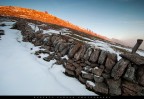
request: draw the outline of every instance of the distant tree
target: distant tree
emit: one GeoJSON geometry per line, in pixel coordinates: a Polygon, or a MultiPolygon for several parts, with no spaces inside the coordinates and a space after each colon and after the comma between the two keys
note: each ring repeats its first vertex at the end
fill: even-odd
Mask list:
{"type": "Polygon", "coordinates": [[[49,12],[45,11],[46,14],[49,14],[47,13],[49,12]]]}

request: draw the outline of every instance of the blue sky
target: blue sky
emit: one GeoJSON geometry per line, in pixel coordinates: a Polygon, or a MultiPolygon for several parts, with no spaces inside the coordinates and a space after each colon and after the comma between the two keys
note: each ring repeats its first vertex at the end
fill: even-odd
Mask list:
{"type": "Polygon", "coordinates": [[[144,0],[0,0],[0,5],[6,5],[17,6],[34,9],[41,11],[48,11],[49,13],[54,15],[62,19],[67,20],[72,23],[79,26],[86,28],[88,28],[97,33],[105,36],[110,38],[125,39],[135,39],[139,38],[144,39],[144,0]]]}

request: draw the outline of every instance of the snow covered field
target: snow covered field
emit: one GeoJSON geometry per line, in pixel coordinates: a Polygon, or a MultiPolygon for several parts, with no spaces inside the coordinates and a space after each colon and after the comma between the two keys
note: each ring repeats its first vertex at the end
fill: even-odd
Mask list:
{"type": "MultiPolygon", "coordinates": [[[[87,90],[84,85],[81,84],[77,79],[73,78],[67,76],[63,73],[65,70],[62,65],[53,65],[54,61],[46,62],[39,58],[38,58],[34,55],[34,51],[38,50],[40,48],[38,47],[34,47],[32,44],[23,42],[22,43],[21,38],[20,31],[11,29],[12,22],[4,22],[9,26],[1,27],[0,28],[1,29],[5,30],[5,35],[1,37],[0,44],[0,95],[96,95],[96,94],[92,92],[87,90]],[[30,48],[34,48],[31,51],[30,48]]],[[[47,55],[41,55],[43,57],[47,55]]]]}

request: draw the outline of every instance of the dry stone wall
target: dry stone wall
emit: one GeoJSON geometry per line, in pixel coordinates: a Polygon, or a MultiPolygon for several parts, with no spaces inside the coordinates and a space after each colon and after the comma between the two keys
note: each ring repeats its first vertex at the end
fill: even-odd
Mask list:
{"type": "Polygon", "coordinates": [[[25,21],[19,21],[12,27],[21,30],[21,32],[23,36],[23,41],[32,43],[36,46],[40,46],[44,48],[45,48],[45,50],[41,50],[36,52],[35,54],[38,55],[41,53],[45,53],[49,54],[49,56],[44,58],[45,61],[49,61],[55,59],[56,61],[57,59],[56,64],[63,65],[65,69],[65,74],[69,76],[75,77],[77,79],[83,84],[87,87],[86,88],[96,93],[98,93],[102,95],[119,96],[143,96],[144,94],[144,57],[137,55],[129,53],[120,55],[123,57],[118,62],[117,57],[117,55],[100,49],[98,49],[87,44],[80,43],[69,38],[65,36],[56,34],[48,35],[50,34],[43,34],[40,32],[35,33],[27,24],[25,21]],[[65,55],[69,56],[68,57],[68,59],[62,59],[61,57],[65,55]],[[52,52],[56,52],[52,54],[49,53],[52,52]]]}

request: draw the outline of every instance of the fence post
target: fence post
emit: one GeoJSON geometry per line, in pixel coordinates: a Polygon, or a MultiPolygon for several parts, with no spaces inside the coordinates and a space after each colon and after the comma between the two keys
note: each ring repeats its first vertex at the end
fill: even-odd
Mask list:
{"type": "Polygon", "coordinates": [[[132,50],[132,54],[136,53],[136,52],[141,44],[142,44],[143,40],[141,39],[137,39],[137,43],[135,45],[132,50]]]}

